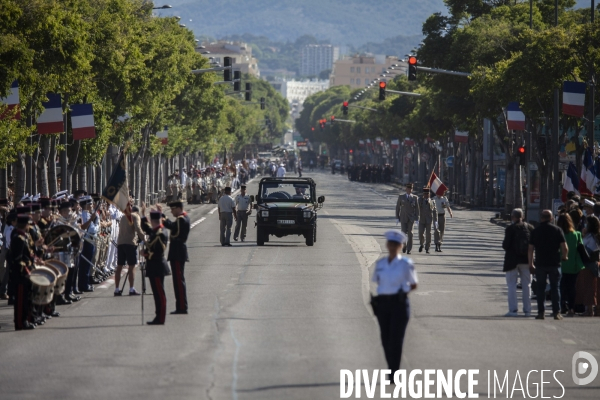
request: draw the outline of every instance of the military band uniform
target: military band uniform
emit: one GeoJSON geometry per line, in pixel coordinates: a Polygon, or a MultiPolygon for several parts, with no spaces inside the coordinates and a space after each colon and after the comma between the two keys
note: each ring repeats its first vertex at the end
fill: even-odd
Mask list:
{"type": "MultiPolygon", "coordinates": [[[[165,323],[167,302],[164,287],[164,277],[171,274],[165,255],[165,251],[168,240],[167,236],[163,230],[164,226],[161,224],[154,228],[150,224],[147,218],[143,217],[141,227],[148,236],[144,257],[147,259],[146,266],[146,277],[149,279],[155,304],[155,317],[153,321],[148,322],[149,325],[162,325],[165,323]]],[[[160,219],[162,214],[158,213],[158,218],[151,214],[152,219],[160,219]]]]}
{"type": "MultiPolygon", "coordinates": [[[[409,254],[412,249],[413,241],[413,234],[412,232],[414,223],[418,221],[419,215],[418,197],[412,193],[410,194],[401,194],[398,198],[396,208],[396,219],[400,222],[401,230],[407,235],[408,241],[405,249],[409,254]]],[[[412,189],[412,183],[405,186],[412,189]]]]}
{"type": "MultiPolygon", "coordinates": [[[[173,276],[173,283],[176,300],[176,309],[174,313],[187,314],[188,306],[184,273],[185,262],[189,261],[186,243],[190,230],[190,220],[186,213],[184,212],[173,221],[165,219],[163,223],[165,228],[170,229],[170,245],[167,259],[170,263],[173,276]]],[[[182,202],[175,202],[180,204],[182,202]]]]}
{"type": "Polygon", "coordinates": [[[419,200],[419,208],[420,212],[418,229],[420,246],[419,251],[422,251],[423,247],[429,252],[431,241],[431,236],[432,224],[433,226],[434,232],[437,231],[437,223],[438,215],[434,201],[429,198],[429,188],[423,188],[427,191],[419,200]]]}
{"type": "Polygon", "coordinates": [[[14,307],[14,316],[15,330],[31,329],[34,327],[28,320],[30,316],[32,305],[31,301],[32,285],[28,278],[33,269],[35,253],[34,246],[34,242],[28,230],[17,228],[12,231],[11,240],[11,245],[8,256],[10,263],[10,281],[13,286],[15,298],[14,307]]]}
{"type": "Polygon", "coordinates": [[[241,241],[245,241],[248,218],[251,213],[251,203],[249,194],[243,196],[240,194],[236,197],[235,202],[237,213],[237,219],[234,234],[234,240],[238,241],[237,240],[240,235],[240,226],[241,228],[241,241]]]}

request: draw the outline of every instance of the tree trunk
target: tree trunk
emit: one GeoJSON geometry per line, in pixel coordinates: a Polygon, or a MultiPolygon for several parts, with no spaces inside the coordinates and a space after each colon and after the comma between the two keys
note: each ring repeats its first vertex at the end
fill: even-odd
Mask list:
{"type": "MultiPolygon", "coordinates": [[[[79,152],[80,151],[81,141],[75,140],[73,144],[67,147],[68,166],[67,173],[67,182],[71,182],[77,185],[78,183],[73,177],[74,173],[77,169],[77,164],[79,152]]],[[[72,193],[76,188],[72,185],[67,189],[72,193]]]]}
{"type": "Polygon", "coordinates": [[[87,183],[87,169],[85,165],[79,165],[78,170],[77,189],[84,190],[88,191],[89,189],[87,183]]]}
{"type": "Polygon", "coordinates": [[[96,166],[95,169],[96,174],[95,185],[95,192],[99,194],[101,194],[103,189],[104,184],[103,181],[103,167],[102,167],[104,159],[106,159],[106,157],[104,157],[103,161],[96,166]]]}
{"type": "Polygon", "coordinates": [[[514,181],[514,160],[507,155],[506,159],[505,186],[505,195],[504,214],[510,214],[515,204],[514,181]]]}
{"type": "Polygon", "coordinates": [[[14,192],[14,200],[15,206],[21,198],[25,195],[26,185],[26,169],[25,164],[26,156],[24,153],[20,153],[16,162],[15,161],[14,192]]]}
{"type": "Polygon", "coordinates": [[[140,197],[139,195],[140,202],[142,201],[146,202],[147,198],[148,188],[148,179],[145,178],[148,177],[148,156],[147,151],[141,159],[141,171],[139,181],[140,179],[140,197]],[[141,179],[142,176],[145,179],[141,179]]]}
{"type": "Polygon", "coordinates": [[[48,195],[51,196],[58,192],[58,188],[56,170],[56,166],[57,150],[56,145],[57,141],[60,136],[56,135],[52,135],[50,139],[50,148],[48,158],[48,191],[49,189],[48,195]]]}
{"type": "Polygon", "coordinates": [[[4,199],[8,198],[8,187],[7,170],[6,168],[2,168],[1,170],[0,168],[0,198],[4,199]]]}
{"type": "Polygon", "coordinates": [[[522,170],[521,166],[517,163],[515,163],[514,185],[515,197],[514,208],[523,208],[522,184],[522,170]]]}
{"type": "Polygon", "coordinates": [[[48,164],[50,152],[50,137],[47,135],[43,135],[40,139],[39,153],[37,161],[37,171],[39,186],[37,192],[38,192],[45,196],[49,196],[48,171],[48,164]]]}

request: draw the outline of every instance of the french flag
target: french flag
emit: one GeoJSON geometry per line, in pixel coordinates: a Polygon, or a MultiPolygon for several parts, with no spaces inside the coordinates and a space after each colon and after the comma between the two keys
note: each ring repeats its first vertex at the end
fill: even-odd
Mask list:
{"type": "Polygon", "coordinates": [[[166,125],[164,129],[165,130],[159,131],[156,133],[156,137],[160,139],[162,145],[167,145],[168,143],[168,128],[166,125]]]}
{"type": "Polygon", "coordinates": [[[455,131],[454,142],[461,143],[468,143],[468,132],[460,131],[455,131]]]}
{"type": "Polygon", "coordinates": [[[580,176],[579,185],[578,189],[581,195],[593,196],[593,191],[598,182],[597,181],[595,170],[595,166],[590,148],[588,147],[585,152],[583,158],[582,168],[580,176]]]}
{"type": "Polygon", "coordinates": [[[520,107],[519,102],[509,102],[507,109],[507,114],[508,130],[525,130],[525,116],[520,107]]]}
{"type": "Polygon", "coordinates": [[[71,120],[73,136],[73,140],[79,140],[92,138],[96,138],[92,104],[80,104],[78,105],[71,105],[71,120]]]}
{"type": "Polygon", "coordinates": [[[394,149],[398,149],[400,144],[400,141],[398,139],[395,139],[391,140],[391,148],[394,149]]]}
{"type": "Polygon", "coordinates": [[[365,143],[364,140],[359,140],[359,147],[364,147],[365,143]]]}
{"type": "Polygon", "coordinates": [[[433,171],[429,181],[429,186],[431,190],[432,191],[438,196],[442,196],[448,189],[437,176],[433,171]]]}
{"type": "Polygon", "coordinates": [[[561,198],[564,203],[567,199],[567,193],[571,191],[575,192],[575,193],[579,194],[578,190],[579,186],[579,178],[577,173],[576,166],[570,161],[569,165],[565,179],[563,183],[562,193],[561,198]]]}
{"type": "Polygon", "coordinates": [[[42,103],[44,110],[37,120],[37,129],[39,134],[45,134],[64,133],[64,124],[63,119],[61,98],[60,94],[47,93],[48,101],[42,103]]]}
{"type": "Polygon", "coordinates": [[[585,100],[586,86],[586,82],[578,82],[564,81],[563,86],[563,109],[562,107],[563,114],[578,117],[584,117],[584,112],[585,100]]]}
{"type": "MultiPolygon", "coordinates": [[[[6,104],[8,107],[7,111],[10,111],[17,107],[17,110],[13,119],[20,120],[20,113],[19,104],[20,102],[18,81],[15,80],[11,85],[11,87],[8,92],[6,97],[1,97],[0,102],[6,104]]],[[[6,114],[7,113],[0,115],[0,119],[3,119],[6,114]]]]}

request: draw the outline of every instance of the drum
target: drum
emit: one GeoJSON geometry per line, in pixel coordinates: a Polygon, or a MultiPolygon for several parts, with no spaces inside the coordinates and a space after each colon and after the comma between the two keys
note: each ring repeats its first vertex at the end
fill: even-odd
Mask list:
{"type": "Polygon", "coordinates": [[[74,267],[73,258],[72,254],[67,252],[57,252],[52,254],[52,256],[54,260],[58,260],[64,264],[69,268],[73,268],[74,267]]]}
{"type": "MultiPolygon", "coordinates": [[[[67,225],[56,225],[49,230],[45,238],[45,245],[54,247],[54,252],[60,253],[61,252],[69,253],[75,256],[81,252],[82,248],[83,242],[79,233],[74,227],[67,225]]],[[[66,261],[65,264],[69,265],[66,261]]]]}
{"type": "Polygon", "coordinates": [[[55,286],[55,295],[63,294],[65,289],[65,284],[69,271],[69,269],[66,264],[59,260],[54,259],[50,259],[45,261],[46,266],[54,268],[57,275],[57,280],[55,286]]]}
{"type": "Polygon", "coordinates": [[[52,301],[54,294],[54,289],[57,278],[53,270],[45,266],[36,265],[36,267],[29,276],[29,278],[32,284],[32,303],[35,305],[47,305],[52,301]]]}

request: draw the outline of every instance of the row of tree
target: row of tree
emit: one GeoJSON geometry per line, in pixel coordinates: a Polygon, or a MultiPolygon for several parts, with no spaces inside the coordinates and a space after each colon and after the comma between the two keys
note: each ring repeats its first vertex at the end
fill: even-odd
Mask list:
{"type": "Polygon", "coordinates": [[[256,104],[244,103],[239,96],[230,96],[231,86],[213,84],[223,79],[214,73],[191,75],[190,70],[210,67],[209,60],[196,51],[196,39],[191,31],[180,25],[177,17],[159,18],[152,15],[152,2],[136,0],[0,0],[0,96],[5,96],[14,80],[19,82],[21,119],[2,118],[0,122],[0,191],[6,188],[6,167],[10,165],[15,181],[15,196],[23,195],[28,179],[38,183],[36,192],[53,193],[58,190],[56,167],[59,152],[66,151],[68,156],[68,179],[59,186],[66,188],[85,183],[86,167],[101,164],[110,145],[122,148],[126,142],[134,155],[132,168],[147,172],[149,159],[160,153],[166,159],[182,153],[202,152],[206,161],[224,150],[237,151],[246,144],[268,141],[281,135],[289,112],[287,103],[266,83],[244,75],[244,81],[253,83],[253,95],[267,98],[268,110],[262,113],[256,104]],[[63,113],[69,114],[69,104],[93,103],[96,139],[74,140],[68,123],[67,141],[60,135],[36,135],[36,119],[42,112],[47,93],[61,93],[63,113]],[[154,134],[169,126],[169,144],[163,147],[154,134]],[[262,123],[267,115],[272,123],[267,127],[262,123]],[[26,171],[29,165],[34,165],[34,171],[26,171]]]}
{"type": "MultiPolygon", "coordinates": [[[[419,140],[428,137],[450,142],[455,131],[469,131],[469,145],[466,150],[474,158],[483,152],[483,128],[485,119],[490,120],[499,142],[504,150],[507,175],[505,203],[511,205],[519,204],[517,191],[520,168],[516,168],[516,147],[531,135],[532,143],[530,151],[541,175],[541,208],[549,206],[554,188],[560,184],[559,177],[552,174],[554,163],[558,162],[558,150],[551,138],[551,129],[554,112],[554,91],[561,88],[563,81],[589,81],[600,64],[600,22],[591,23],[590,9],[573,9],[575,0],[558,0],[558,23],[555,27],[555,0],[533,0],[530,14],[530,1],[498,0],[445,0],[449,14],[433,14],[423,25],[424,41],[416,51],[420,66],[473,73],[470,78],[418,72],[418,82],[408,82],[403,75],[388,83],[388,89],[419,92],[422,97],[390,96],[383,103],[376,100],[376,90],[371,91],[357,103],[349,103],[379,109],[379,113],[352,110],[351,117],[358,123],[341,125],[329,130],[311,130],[320,118],[341,114],[341,102],[353,98],[359,92],[336,87],[308,98],[297,126],[303,135],[344,147],[356,147],[358,139],[381,137],[387,140],[408,137],[419,140]],[[509,132],[504,110],[510,101],[518,101],[527,118],[527,132],[509,132]]],[[[587,122],[598,114],[600,107],[596,104],[595,115],[583,119],[560,115],[560,136],[565,139],[567,131],[575,132],[574,139],[578,161],[587,143],[583,135],[587,122]]]]}

